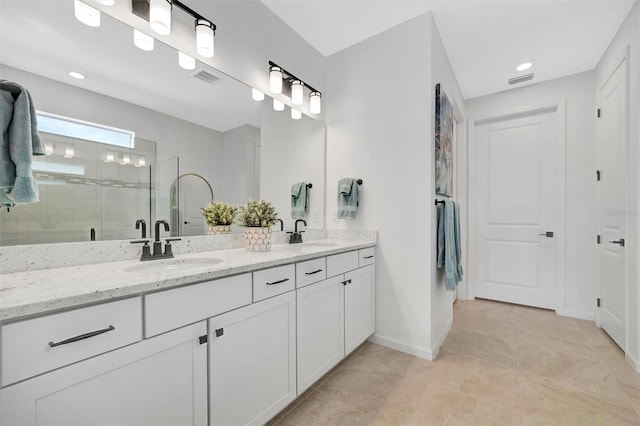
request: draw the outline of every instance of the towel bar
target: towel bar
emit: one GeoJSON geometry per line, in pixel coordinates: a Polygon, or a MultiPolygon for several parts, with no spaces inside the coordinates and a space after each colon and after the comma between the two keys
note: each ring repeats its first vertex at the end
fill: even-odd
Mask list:
{"type": "Polygon", "coordinates": [[[444,206],[445,202],[444,200],[438,200],[436,199],[434,203],[434,205],[443,204],[444,206]]]}

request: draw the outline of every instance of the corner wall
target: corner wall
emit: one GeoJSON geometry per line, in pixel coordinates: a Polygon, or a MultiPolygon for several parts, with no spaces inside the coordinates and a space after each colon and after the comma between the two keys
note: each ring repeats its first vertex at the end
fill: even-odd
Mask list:
{"type": "Polygon", "coordinates": [[[450,87],[452,93],[459,91],[431,16],[428,12],[329,57],[327,69],[327,156],[327,198],[326,206],[327,228],[352,230],[378,229],[378,244],[376,258],[376,332],[371,341],[428,359],[433,359],[437,353],[437,344],[451,319],[451,297],[442,293],[443,282],[434,289],[435,210],[433,205],[434,187],[433,146],[435,79],[450,87]],[[364,182],[360,188],[360,205],[356,220],[336,220],[337,198],[337,181],[343,177],[361,178],[364,182]],[[444,298],[449,305],[440,311],[444,298]],[[436,54],[432,61],[432,48],[436,54]]]}

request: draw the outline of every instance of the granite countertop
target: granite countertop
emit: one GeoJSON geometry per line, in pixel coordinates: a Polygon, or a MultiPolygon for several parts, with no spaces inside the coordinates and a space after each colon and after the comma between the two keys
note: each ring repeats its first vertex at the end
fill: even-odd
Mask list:
{"type": "Polygon", "coordinates": [[[171,266],[155,268],[156,262],[165,262],[161,260],[143,262],[132,260],[65,267],[32,271],[0,274],[0,321],[12,320],[18,318],[130,296],[252,271],[311,259],[328,255],[375,246],[375,241],[342,240],[332,239],[314,241],[297,245],[277,244],[273,246],[270,252],[250,252],[243,248],[211,251],[178,255],[169,261],[178,259],[191,263],[186,270],[171,266]],[[144,271],[125,271],[143,266],[151,268],[144,271]],[[220,263],[213,263],[214,259],[220,259],[220,263]],[[212,264],[205,264],[211,258],[212,264]]]}

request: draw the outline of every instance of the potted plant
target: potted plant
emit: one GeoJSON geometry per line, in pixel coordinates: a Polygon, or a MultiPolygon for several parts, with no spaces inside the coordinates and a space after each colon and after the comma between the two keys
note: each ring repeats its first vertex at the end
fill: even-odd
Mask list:
{"type": "Polygon", "coordinates": [[[249,199],[244,205],[239,208],[238,220],[245,228],[245,247],[251,251],[269,251],[271,247],[271,228],[277,221],[278,214],[271,202],[263,200],[257,201],[249,199]]]}
{"type": "Polygon", "coordinates": [[[231,232],[231,225],[235,218],[237,212],[237,208],[229,204],[221,202],[213,202],[201,209],[204,219],[209,226],[209,235],[226,234],[231,232]]]}

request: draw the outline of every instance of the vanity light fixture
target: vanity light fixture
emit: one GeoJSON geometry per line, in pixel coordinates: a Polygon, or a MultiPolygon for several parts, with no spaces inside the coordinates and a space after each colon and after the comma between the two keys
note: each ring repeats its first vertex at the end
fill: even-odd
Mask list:
{"type": "Polygon", "coordinates": [[[144,156],[140,156],[137,162],[136,167],[141,167],[146,166],[146,158],[144,156]]]}
{"type": "Polygon", "coordinates": [[[108,151],[105,156],[104,162],[107,163],[113,162],[115,160],[115,156],[113,152],[110,152],[108,151]]]}
{"type": "Polygon", "coordinates": [[[315,114],[319,114],[321,111],[321,93],[317,91],[312,91],[310,94],[310,113],[315,114]]]}
{"type": "Polygon", "coordinates": [[[258,101],[263,101],[265,97],[265,94],[262,92],[254,88],[252,88],[252,99],[258,101]]]}
{"type": "Polygon", "coordinates": [[[269,79],[270,89],[271,93],[278,94],[282,93],[282,86],[283,74],[281,68],[277,66],[270,66],[269,79]]]}
{"type": "Polygon", "coordinates": [[[292,103],[295,105],[302,105],[304,96],[303,92],[303,83],[299,80],[293,80],[291,83],[291,95],[292,103]]]}
{"type": "Polygon", "coordinates": [[[298,109],[291,108],[291,118],[295,120],[298,120],[302,118],[302,114],[301,111],[297,110],[298,109]]]}
{"type": "Polygon", "coordinates": [[[152,51],[154,48],[154,38],[134,28],[133,30],[134,38],[134,42],[135,46],[145,51],[152,51]]]}
{"type": "Polygon", "coordinates": [[[149,21],[151,29],[157,33],[163,35],[169,35],[171,32],[171,15],[173,4],[172,0],[150,0],[149,5],[149,21]]]}
{"type": "Polygon", "coordinates": [[[321,112],[321,93],[310,85],[270,60],[269,62],[269,78],[271,92],[276,94],[283,93],[291,96],[291,102],[295,105],[302,105],[304,101],[304,87],[306,86],[310,92],[310,102],[309,111],[313,114],[317,114],[321,112]]]}
{"type": "Polygon", "coordinates": [[[214,56],[214,38],[216,29],[216,25],[210,20],[204,17],[190,8],[179,0],[131,0],[132,12],[143,19],[148,20],[152,29],[156,32],[162,35],[168,35],[171,33],[172,11],[174,6],[192,17],[195,21],[194,26],[196,42],[196,51],[203,57],[210,58],[214,56]]]}
{"type": "Polygon", "coordinates": [[[122,161],[119,163],[122,165],[127,165],[131,163],[131,158],[129,154],[123,154],[122,161]]]}
{"type": "Polygon", "coordinates": [[[52,143],[48,142],[44,142],[45,154],[45,155],[49,156],[53,154],[54,148],[52,143]]]}
{"type": "Polygon", "coordinates": [[[74,9],[75,17],[81,22],[91,27],[100,27],[100,17],[101,19],[100,11],[79,0],[74,0],[74,9]]]}
{"type": "Polygon", "coordinates": [[[519,71],[524,71],[532,67],[533,63],[531,62],[524,62],[516,67],[516,70],[519,71]]]}
{"type": "Polygon", "coordinates": [[[194,70],[196,66],[196,59],[186,54],[181,51],[178,51],[178,62],[180,67],[187,70],[194,70]]]}
{"type": "Polygon", "coordinates": [[[68,73],[70,76],[76,79],[82,80],[86,78],[85,75],[82,74],[78,72],[72,71],[68,73]]]}
{"type": "Polygon", "coordinates": [[[284,103],[276,99],[273,99],[273,107],[275,111],[283,111],[285,107],[284,103]]]}

